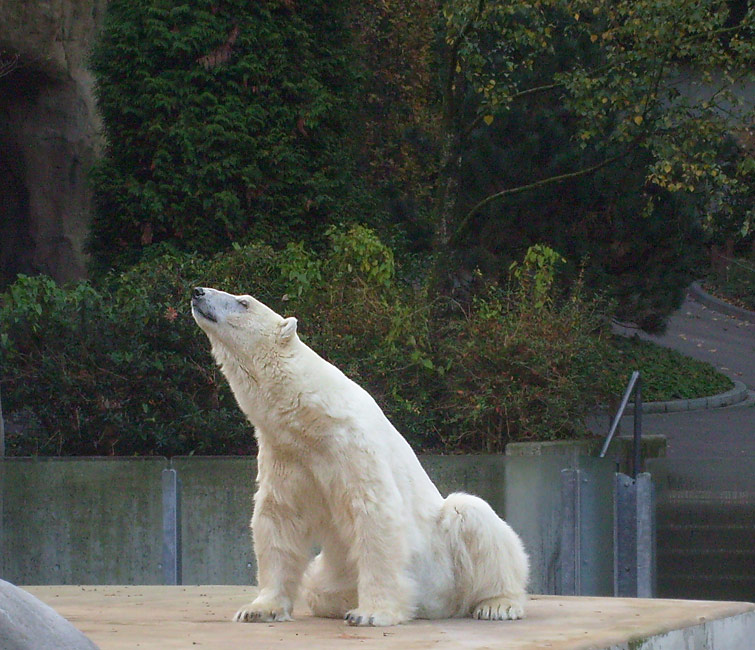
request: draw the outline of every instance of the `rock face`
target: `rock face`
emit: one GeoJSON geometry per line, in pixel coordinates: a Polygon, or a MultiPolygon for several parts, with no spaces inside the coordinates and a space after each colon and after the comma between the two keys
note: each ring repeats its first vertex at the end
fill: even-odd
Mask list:
{"type": "Polygon", "coordinates": [[[97,650],[97,646],[69,622],[48,606],[27,592],[7,582],[0,580],[0,647],[4,650],[97,650]]]}
{"type": "Polygon", "coordinates": [[[92,196],[86,173],[101,149],[100,126],[92,91],[93,77],[86,67],[86,60],[105,11],[106,0],[52,0],[36,2],[25,0],[0,0],[0,55],[5,60],[18,55],[17,67],[0,78],[0,287],[12,280],[16,273],[46,273],[63,282],[85,276],[86,260],[84,248],[92,206],[92,196]]]}

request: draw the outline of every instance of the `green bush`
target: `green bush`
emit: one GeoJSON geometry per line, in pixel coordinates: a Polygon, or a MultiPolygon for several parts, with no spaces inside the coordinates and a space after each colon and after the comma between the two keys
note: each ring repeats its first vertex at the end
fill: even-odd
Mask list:
{"type": "Polygon", "coordinates": [[[231,251],[208,260],[197,255],[172,251],[164,247],[126,272],[109,274],[97,287],[84,283],[66,290],[45,277],[20,277],[0,299],[0,346],[4,411],[9,424],[7,442],[9,454],[77,455],[92,454],[236,454],[254,451],[252,435],[222,376],[210,357],[208,341],[190,316],[189,296],[192,286],[217,286],[234,293],[251,293],[281,313],[295,312],[302,321],[302,337],[387,403],[388,413],[412,436],[425,416],[411,391],[429,362],[420,352],[422,336],[418,331],[404,337],[413,324],[406,316],[410,310],[396,283],[392,254],[370,230],[358,227],[330,230],[330,255],[321,260],[300,244],[276,253],[267,246],[234,246],[231,251]],[[413,361],[402,358],[407,350],[413,361]]]}
{"type": "Polygon", "coordinates": [[[605,304],[584,296],[579,283],[565,296],[558,288],[559,255],[544,246],[533,247],[521,263],[513,266],[510,286],[489,285],[474,297],[469,309],[399,280],[392,252],[366,227],[331,228],[326,254],[319,256],[300,243],[279,251],[260,245],[235,246],[227,253],[209,259],[164,248],[126,272],[109,274],[101,283],[62,288],[46,277],[20,277],[0,299],[0,345],[3,405],[8,424],[7,445],[9,454],[77,455],[96,454],[134,455],[243,454],[254,452],[254,439],[224,379],[210,357],[208,341],[191,317],[189,298],[192,286],[215,286],[234,293],[252,293],[281,314],[299,317],[301,339],[367,389],[416,449],[454,451],[499,451],[511,440],[572,438],[586,433],[581,421],[601,399],[605,304]]]}
{"type": "Polygon", "coordinates": [[[444,405],[448,425],[444,430],[444,442],[451,447],[477,451],[500,452],[510,441],[566,439],[587,435],[584,418],[593,411],[603,396],[600,378],[600,339],[606,320],[606,305],[598,299],[588,299],[582,294],[582,283],[578,281],[567,296],[558,296],[554,284],[554,265],[562,259],[550,249],[540,246],[530,249],[523,264],[514,266],[512,281],[506,289],[491,285],[484,295],[476,298],[466,316],[453,324],[453,334],[445,339],[446,356],[451,362],[444,405]]]}
{"type": "Polygon", "coordinates": [[[301,272],[289,271],[288,295],[295,297],[287,308],[300,317],[302,338],[323,356],[368,390],[383,408],[389,418],[417,449],[438,447],[441,443],[438,437],[437,410],[432,406],[441,388],[440,377],[432,360],[431,304],[423,291],[416,291],[396,279],[393,253],[371,231],[361,226],[329,230],[331,243],[330,256],[316,263],[311,252],[300,258],[301,272]]]}
{"type": "Polygon", "coordinates": [[[205,339],[192,320],[189,305],[190,288],[201,279],[233,288],[235,277],[247,276],[246,284],[263,296],[269,288],[264,275],[275,267],[270,249],[248,246],[209,264],[194,255],[167,253],[124,274],[109,277],[106,285],[97,288],[85,283],[64,290],[47,277],[20,277],[2,298],[0,317],[0,350],[2,354],[3,405],[8,423],[7,447],[10,454],[105,455],[214,453],[218,454],[248,453],[254,449],[252,437],[219,371],[210,360],[205,339]]]}
{"type": "Polygon", "coordinates": [[[123,267],[139,259],[143,247],[166,241],[180,249],[211,253],[226,250],[229,241],[279,243],[295,238],[316,237],[333,221],[353,219],[363,201],[354,190],[353,161],[346,135],[350,131],[358,79],[344,22],[347,3],[317,0],[295,4],[273,0],[256,2],[200,0],[189,4],[162,0],[114,0],[109,2],[102,32],[90,61],[96,78],[96,95],[108,146],[93,175],[96,205],[90,245],[98,268],[123,267]]]}

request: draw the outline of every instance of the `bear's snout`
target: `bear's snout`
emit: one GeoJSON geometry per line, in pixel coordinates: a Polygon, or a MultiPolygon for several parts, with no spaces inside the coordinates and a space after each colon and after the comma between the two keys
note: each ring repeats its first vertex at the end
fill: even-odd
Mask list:
{"type": "MultiPolygon", "coordinates": [[[[211,295],[203,288],[197,287],[192,290],[192,311],[196,319],[197,315],[201,316],[204,319],[216,323],[217,319],[216,311],[212,304],[207,303],[211,295]]],[[[197,322],[201,325],[200,321],[197,322]]]]}

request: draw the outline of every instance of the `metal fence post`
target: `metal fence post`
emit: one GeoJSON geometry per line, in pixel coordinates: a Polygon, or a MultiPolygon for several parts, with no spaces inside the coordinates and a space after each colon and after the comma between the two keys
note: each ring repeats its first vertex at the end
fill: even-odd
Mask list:
{"type": "Polygon", "coordinates": [[[0,458],[3,458],[5,455],[5,439],[4,424],[2,408],[2,403],[1,388],[0,391],[0,458]]]}
{"type": "Polygon", "coordinates": [[[614,537],[615,541],[614,552],[614,592],[616,596],[631,597],[636,596],[637,572],[636,541],[636,498],[635,481],[630,477],[622,473],[617,473],[615,483],[615,528],[614,537]]]}
{"type": "Polygon", "coordinates": [[[164,585],[182,585],[181,546],[181,527],[180,480],[175,469],[163,469],[162,474],[162,500],[163,522],[162,529],[163,537],[162,552],[164,585]]]}
{"type": "Polygon", "coordinates": [[[656,594],[656,533],[655,510],[655,493],[650,473],[642,473],[637,476],[635,483],[636,492],[637,514],[637,596],[653,598],[656,594]]]}
{"type": "Polygon", "coordinates": [[[655,551],[656,547],[655,532],[655,506],[654,491],[650,474],[646,473],[640,474],[634,479],[619,472],[616,476],[615,556],[614,572],[615,595],[626,597],[655,597],[656,570],[655,551]]]}
{"type": "Polygon", "coordinates": [[[560,567],[560,581],[559,588],[557,593],[561,595],[579,595],[581,591],[580,577],[581,555],[581,539],[580,532],[581,528],[580,515],[580,470],[574,469],[562,469],[561,474],[561,488],[563,515],[561,538],[560,567]]]}

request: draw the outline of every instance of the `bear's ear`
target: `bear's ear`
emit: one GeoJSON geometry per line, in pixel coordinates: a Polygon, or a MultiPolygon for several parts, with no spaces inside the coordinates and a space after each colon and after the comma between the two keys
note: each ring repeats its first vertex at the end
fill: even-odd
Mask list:
{"type": "Polygon", "coordinates": [[[280,343],[285,343],[291,340],[297,332],[297,319],[294,317],[288,317],[281,322],[279,326],[278,339],[280,343]]]}

